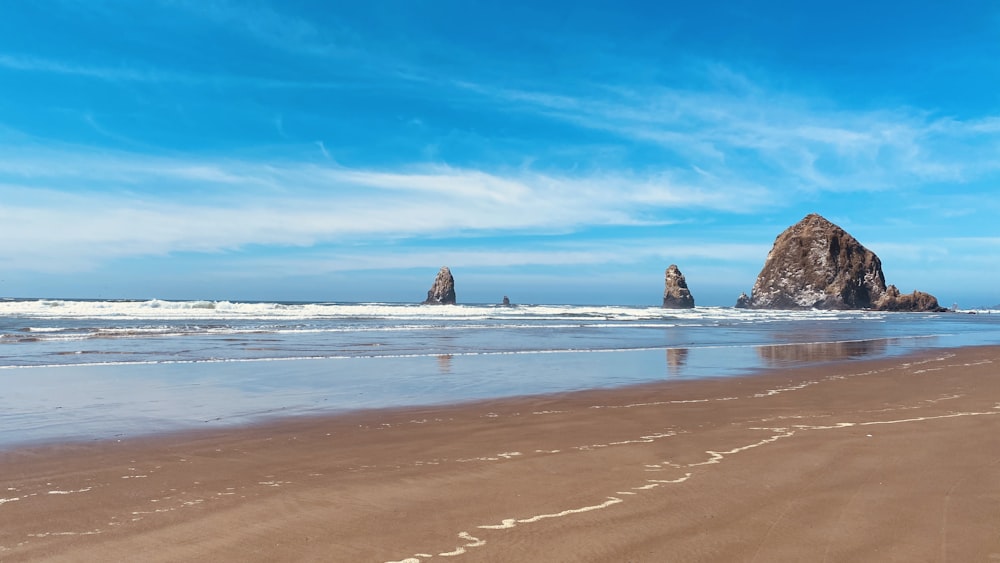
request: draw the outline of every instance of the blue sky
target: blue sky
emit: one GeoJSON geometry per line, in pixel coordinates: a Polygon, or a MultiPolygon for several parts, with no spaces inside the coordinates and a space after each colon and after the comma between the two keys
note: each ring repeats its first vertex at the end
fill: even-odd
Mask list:
{"type": "Polygon", "coordinates": [[[929,3],[671,2],[310,2],[44,0],[7,5],[0,27],[0,296],[259,300],[420,301],[441,265],[452,267],[460,301],[568,303],[659,304],[665,267],[678,263],[699,305],[732,305],[740,291],[749,291],[777,234],[814,211],[840,225],[881,257],[887,280],[905,291],[928,290],[947,305],[990,305],[1000,302],[1000,9],[994,2],[929,3]]]}

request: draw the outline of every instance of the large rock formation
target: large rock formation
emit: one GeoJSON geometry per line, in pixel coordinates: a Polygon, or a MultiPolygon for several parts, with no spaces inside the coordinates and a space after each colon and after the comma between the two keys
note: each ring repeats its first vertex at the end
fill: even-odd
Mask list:
{"type": "Polygon", "coordinates": [[[817,214],[810,214],[778,236],[753,287],[747,306],[758,309],[862,309],[875,308],[883,310],[939,310],[936,299],[926,294],[927,298],[916,298],[917,294],[901,298],[888,293],[880,259],[844,230],[817,214]]]}
{"type": "Polygon", "coordinates": [[[665,287],[662,308],[678,309],[691,308],[695,306],[694,299],[687,286],[685,278],[676,265],[671,264],[667,269],[665,273],[665,287]]]}
{"type": "Polygon", "coordinates": [[[449,268],[445,266],[440,269],[430,289],[427,293],[427,298],[422,304],[456,304],[456,296],[454,284],[454,279],[449,268]]]}
{"type": "Polygon", "coordinates": [[[879,258],[841,228],[817,214],[810,214],[778,236],[753,287],[749,304],[751,308],[786,309],[854,309],[869,308],[887,290],[879,258]]]}

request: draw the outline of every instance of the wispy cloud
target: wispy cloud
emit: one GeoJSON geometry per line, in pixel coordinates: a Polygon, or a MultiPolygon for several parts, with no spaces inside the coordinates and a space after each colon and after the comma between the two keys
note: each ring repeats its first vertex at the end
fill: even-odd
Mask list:
{"type": "Polygon", "coordinates": [[[113,81],[156,82],[172,82],[189,83],[199,80],[191,74],[165,71],[158,69],[142,69],[126,66],[97,66],[26,55],[0,54],[0,67],[12,70],[78,76],[113,81]]]}
{"type": "Polygon", "coordinates": [[[690,187],[666,174],[646,175],[604,173],[586,176],[559,176],[523,170],[495,173],[436,165],[417,166],[410,170],[391,172],[292,162],[259,162],[152,157],[126,153],[66,152],[50,149],[10,149],[3,152],[16,158],[0,159],[0,188],[5,200],[0,221],[20,238],[0,240],[0,259],[7,264],[46,270],[82,268],[123,257],[191,251],[216,252],[236,250],[252,245],[305,246],[349,240],[389,240],[409,237],[476,236],[481,233],[567,232],[598,226],[668,224],[671,210],[711,209],[732,211],[753,209],[732,188],[690,187]],[[29,248],[21,240],[33,241],[29,248]]]}
{"type": "Polygon", "coordinates": [[[624,141],[660,147],[676,159],[721,177],[742,177],[779,184],[783,188],[840,192],[903,189],[933,182],[968,182],[1000,170],[997,158],[1000,153],[1000,116],[960,119],[905,107],[886,109],[842,109],[827,101],[759,88],[744,76],[735,77],[736,86],[711,91],[663,87],[591,88],[584,94],[527,91],[462,82],[455,85],[515,111],[560,121],[585,129],[609,133],[624,141]]]}
{"type": "Polygon", "coordinates": [[[128,61],[116,66],[96,65],[65,58],[58,59],[18,54],[0,54],[0,68],[15,71],[52,74],[77,77],[117,83],[135,83],[168,84],[195,87],[234,87],[270,89],[303,89],[346,90],[356,86],[342,80],[302,79],[290,79],[216,72],[202,73],[190,70],[179,71],[138,61],[128,61]]]}

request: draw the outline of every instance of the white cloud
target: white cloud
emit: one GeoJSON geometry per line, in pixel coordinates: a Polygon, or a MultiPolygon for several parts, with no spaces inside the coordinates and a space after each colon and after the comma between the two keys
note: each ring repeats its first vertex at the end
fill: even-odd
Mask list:
{"type": "MultiPolygon", "coordinates": [[[[520,169],[504,174],[436,165],[391,172],[289,162],[260,163],[238,160],[174,159],[131,154],[30,147],[0,149],[11,158],[0,158],[0,194],[5,204],[0,210],[0,223],[17,236],[0,239],[0,261],[7,267],[66,272],[97,265],[116,258],[184,252],[222,252],[252,246],[304,246],[353,240],[391,240],[403,237],[465,236],[477,233],[564,232],[595,226],[647,225],[669,222],[672,210],[753,208],[740,198],[741,187],[691,186],[669,174],[643,176],[609,173],[578,177],[549,175],[520,169]]],[[[570,252],[561,259],[573,260],[577,254],[570,252]]]]}

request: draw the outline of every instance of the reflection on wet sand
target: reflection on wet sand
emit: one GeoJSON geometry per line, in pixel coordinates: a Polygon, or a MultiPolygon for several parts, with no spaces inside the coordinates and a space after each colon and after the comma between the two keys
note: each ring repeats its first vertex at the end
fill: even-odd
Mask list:
{"type": "Polygon", "coordinates": [[[686,364],[689,351],[687,348],[674,348],[666,350],[666,357],[669,377],[670,376],[676,377],[682,375],[682,370],[686,364]]]}
{"type": "Polygon", "coordinates": [[[439,370],[441,374],[450,374],[452,369],[452,355],[448,354],[449,355],[440,355],[436,356],[437,361],[439,370]]]}
{"type": "Polygon", "coordinates": [[[793,362],[822,362],[857,358],[885,353],[893,339],[882,339],[880,340],[871,340],[836,342],[803,343],[763,346],[757,347],[758,356],[769,366],[778,366],[793,362]]]}

